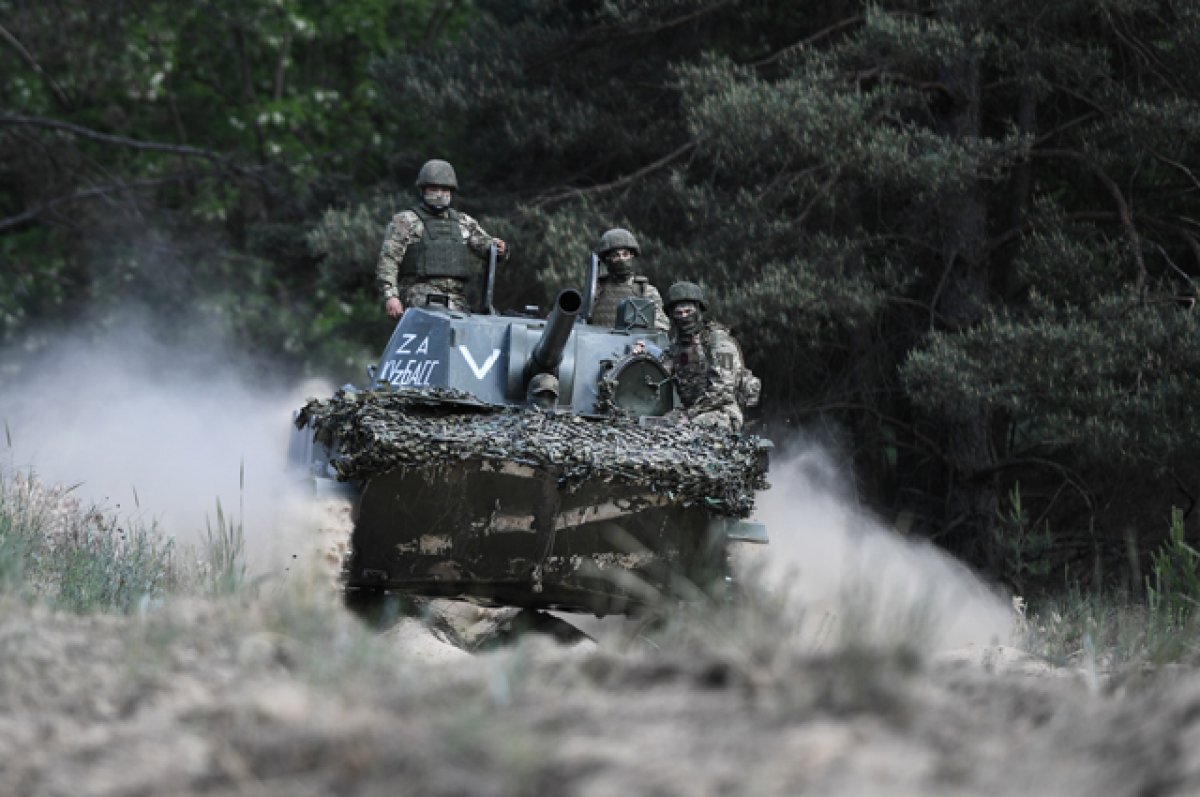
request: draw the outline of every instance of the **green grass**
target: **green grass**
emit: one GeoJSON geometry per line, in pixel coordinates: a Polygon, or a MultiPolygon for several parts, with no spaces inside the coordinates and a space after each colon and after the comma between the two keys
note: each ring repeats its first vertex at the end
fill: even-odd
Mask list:
{"type": "Polygon", "coordinates": [[[200,591],[221,594],[233,593],[245,586],[244,533],[240,520],[227,516],[218,502],[215,524],[211,522],[199,555],[181,555],[175,543],[156,526],[121,518],[102,507],[86,505],[73,495],[74,488],[45,486],[34,474],[0,468],[0,594],[66,611],[130,613],[161,601],[170,595],[200,591]]]}
{"type": "Polygon", "coordinates": [[[1186,541],[1182,511],[1172,512],[1167,539],[1151,556],[1151,571],[1144,584],[1144,595],[1131,595],[1118,592],[1086,591],[1075,585],[1069,586],[1062,594],[1039,602],[1029,620],[1025,647],[1057,662],[1094,664],[1105,669],[1167,664],[1200,654],[1200,614],[1195,611],[1200,602],[1200,553],[1186,541]]]}
{"type": "Polygon", "coordinates": [[[219,500],[216,504],[216,515],[215,524],[211,519],[207,522],[204,551],[205,574],[208,590],[214,594],[228,594],[236,592],[246,585],[245,542],[244,528],[241,519],[227,516],[219,500]]]}
{"type": "Polygon", "coordinates": [[[0,592],[58,609],[77,612],[131,612],[165,596],[179,585],[179,575],[173,541],[163,538],[156,528],[124,522],[96,507],[87,507],[72,495],[73,488],[46,487],[34,475],[0,470],[0,592]]]}

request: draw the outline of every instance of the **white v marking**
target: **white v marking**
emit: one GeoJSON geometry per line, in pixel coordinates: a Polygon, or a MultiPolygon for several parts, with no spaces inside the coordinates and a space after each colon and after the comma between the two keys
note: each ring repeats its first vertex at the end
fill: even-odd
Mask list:
{"type": "Polygon", "coordinates": [[[459,345],[458,348],[477,379],[482,380],[492,368],[500,355],[500,348],[493,348],[490,355],[482,366],[478,365],[470,352],[465,345],[459,345]]]}

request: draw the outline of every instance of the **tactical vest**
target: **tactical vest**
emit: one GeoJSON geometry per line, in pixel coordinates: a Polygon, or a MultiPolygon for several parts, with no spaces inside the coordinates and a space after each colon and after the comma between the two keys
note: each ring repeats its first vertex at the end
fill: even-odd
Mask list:
{"type": "Polygon", "coordinates": [[[616,282],[607,277],[599,282],[599,289],[592,310],[589,323],[612,328],[616,323],[617,306],[623,299],[635,297],[640,298],[646,297],[648,281],[646,277],[636,276],[628,282],[616,282]]]}
{"type": "Polygon", "coordinates": [[[424,228],[424,233],[419,240],[413,242],[408,246],[397,273],[403,276],[468,278],[472,276],[466,243],[463,237],[458,214],[453,208],[442,214],[434,214],[419,204],[411,209],[420,219],[424,228]]]}

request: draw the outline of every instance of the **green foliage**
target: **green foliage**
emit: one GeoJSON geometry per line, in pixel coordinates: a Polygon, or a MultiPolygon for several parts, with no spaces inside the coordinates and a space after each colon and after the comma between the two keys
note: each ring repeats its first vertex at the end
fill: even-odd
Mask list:
{"type": "Polygon", "coordinates": [[[1146,585],[1148,611],[1156,624],[1168,634],[1187,628],[1200,602],[1200,552],[1186,541],[1183,512],[1173,508],[1168,537],[1157,551],[1152,554],[1152,569],[1146,585]]]}
{"type": "Polygon", "coordinates": [[[1023,646],[1056,661],[1091,664],[1109,670],[1178,661],[1200,650],[1200,616],[1195,610],[1200,599],[1200,552],[1187,542],[1183,513],[1175,508],[1171,514],[1168,536],[1151,555],[1151,575],[1146,579],[1144,595],[1132,596],[1102,588],[1083,590],[1076,581],[1050,599],[1040,600],[1028,623],[1028,638],[1023,646]]]}
{"type": "Polygon", "coordinates": [[[45,488],[32,476],[0,471],[0,593],[40,602],[57,609],[78,612],[131,612],[151,601],[161,599],[181,583],[173,542],[162,538],[156,528],[119,522],[96,508],[85,508],[69,496],[69,490],[45,488]]]}
{"type": "Polygon", "coordinates": [[[208,589],[215,594],[227,594],[236,592],[246,584],[245,541],[244,529],[241,519],[236,517],[227,517],[219,500],[216,505],[215,523],[210,518],[206,523],[206,531],[204,551],[208,589]]]}
{"type": "Polygon", "coordinates": [[[1064,593],[1042,599],[1029,617],[1026,637],[1020,646],[1059,664],[1085,666],[1094,671],[1140,670],[1147,665],[1160,665],[1187,659],[1200,649],[1200,627],[1192,617],[1185,623],[1172,623],[1140,601],[1132,601],[1126,596],[1106,591],[1083,590],[1076,584],[1064,593]]]}
{"type": "MultiPolygon", "coordinates": [[[[39,326],[67,321],[104,324],[127,314],[132,303],[181,327],[200,308],[240,316],[239,298],[249,293],[275,298],[256,307],[255,340],[284,340],[296,316],[308,317],[314,283],[328,281],[304,243],[308,227],[336,197],[331,188],[372,182],[388,172],[398,137],[417,117],[384,103],[367,67],[386,52],[429,44],[460,31],[470,8],[428,0],[283,0],[245,3],[220,0],[186,5],[160,0],[92,3],[73,9],[14,0],[0,0],[7,35],[0,49],[0,164],[0,342],[27,342],[39,326]],[[269,249],[267,277],[251,287],[241,283],[241,266],[272,235],[292,244],[269,249]]],[[[327,363],[330,356],[318,347],[293,356],[302,363],[327,363]]],[[[232,332],[251,326],[234,317],[232,332]]]]}
{"type": "Polygon", "coordinates": [[[1023,503],[1019,482],[1009,490],[1008,497],[1009,506],[1001,517],[999,545],[1005,553],[1004,576],[1016,589],[1019,594],[1028,594],[1030,585],[1049,576],[1052,568],[1050,556],[1054,548],[1054,538],[1047,523],[1038,525],[1030,519],[1023,503]]]}
{"type": "Polygon", "coordinates": [[[219,501],[199,551],[188,550],[181,557],[175,543],[157,528],[122,519],[100,507],[88,507],[72,496],[72,490],[44,485],[32,474],[0,470],[0,594],[71,612],[126,613],[141,610],[172,595],[197,591],[219,595],[235,594],[248,586],[244,528],[240,518],[228,515],[219,501]]]}
{"type": "Polygon", "coordinates": [[[319,221],[307,235],[308,246],[321,258],[319,269],[322,281],[335,288],[362,281],[364,277],[373,273],[388,222],[401,208],[392,203],[381,200],[342,209],[327,209],[319,221]]]}
{"type": "Polygon", "coordinates": [[[969,411],[976,401],[1005,411],[1013,427],[1013,444],[1020,449],[1068,450],[1092,463],[1123,461],[1160,465],[1178,457],[1195,455],[1200,439],[1200,414],[1193,399],[1200,387],[1200,330],[1195,316],[1168,305],[1145,305],[1132,296],[1107,297],[1085,311],[1071,307],[1056,310],[1049,308],[1037,319],[996,314],[974,329],[961,333],[934,333],[927,348],[912,351],[903,370],[909,389],[918,402],[952,417],[969,411]]]}

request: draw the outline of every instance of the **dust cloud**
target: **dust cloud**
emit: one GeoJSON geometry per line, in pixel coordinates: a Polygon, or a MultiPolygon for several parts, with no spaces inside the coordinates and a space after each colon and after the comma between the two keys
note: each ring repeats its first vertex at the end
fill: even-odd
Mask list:
{"type": "Polygon", "coordinates": [[[821,446],[803,440],[779,441],[769,476],[771,488],[759,496],[754,519],[767,525],[771,544],[753,553],[747,567],[755,579],[775,594],[784,596],[789,607],[804,614],[804,624],[814,641],[835,644],[856,641],[883,643],[912,641],[938,649],[993,645],[1009,641],[1013,620],[1009,602],[959,562],[922,539],[906,538],[855,504],[847,487],[850,477],[821,446]]]}
{"type": "Polygon", "coordinates": [[[262,572],[283,566],[297,538],[293,525],[298,484],[284,469],[292,412],[309,396],[329,393],[329,385],[286,385],[230,353],[218,336],[197,331],[195,345],[182,347],[163,343],[143,326],[132,324],[102,337],[63,335],[43,350],[38,362],[0,388],[0,421],[8,430],[0,442],[0,466],[32,471],[43,482],[74,487],[73,494],[86,504],[104,508],[128,522],[151,526],[189,546],[203,540],[210,526],[216,529],[218,502],[227,521],[242,523],[250,569],[262,572]]]}

